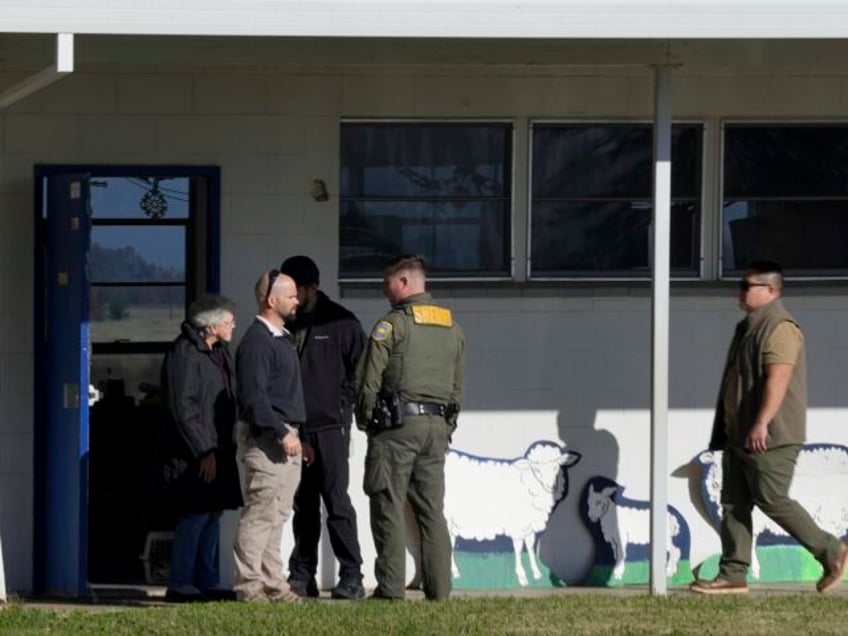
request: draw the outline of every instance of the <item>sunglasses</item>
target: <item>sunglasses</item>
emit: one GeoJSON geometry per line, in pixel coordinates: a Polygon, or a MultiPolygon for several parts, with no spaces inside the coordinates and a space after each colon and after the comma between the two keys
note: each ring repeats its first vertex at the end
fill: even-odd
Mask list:
{"type": "Polygon", "coordinates": [[[747,281],[743,279],[739,281],[738,286],[739,286],[739,290],[745,292],[749,291],[753,287],[771,287],[771,285],[766,283],[756,283],[747,281]]]}
{"type": "Polygon", "coordinates": [[[271,269],[268,274],[268,285],[267,290],[265,295],[264,304],[267,304],[268,300],[269,299],[275,282],[281,272],[276,269],[271,269]]]}

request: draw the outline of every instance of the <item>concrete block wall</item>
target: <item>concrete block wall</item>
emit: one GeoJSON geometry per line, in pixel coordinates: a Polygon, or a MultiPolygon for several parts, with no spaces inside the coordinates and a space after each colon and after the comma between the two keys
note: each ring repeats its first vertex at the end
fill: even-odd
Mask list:
{"type": "MultiPolygon", "coordinates": [[[[338,287],[338,131],[341,118],[494,118],[514,121],[516,128],[514,226],[518,284],[435,289],[455,309],[468,337],[467,400],[456,447],[482,455],[516,456],[534,439],[559,438],[584,455],[571,474],[574,494],[592,474],[628,478],[631,496],[648,497],[647,412],[649,405],[649,291],[644,284],[593,285],[588,283],[539,286],[521,283],[525,256],[527,126],[534,118],[650,119],[653,108],[652,74],[647,69],[578,70],[555,67],[421,67],[250,68],[217,72],[208,68],[81,71],[0,113],[0,307],[0,521],[9,588],[27,590],[31,580],[32,466],[20,458],[32,449],[32,403],[37,392],[32,385],[32,167],[36,163],[214,164],[222,167],[222,291],[238,302],[238,321],[244,326],[254,313],[251,288],[258,274],[293,253],[310,253],[322,267],[323,287],[358,313],[367,330],[386,308],[379,294],[338,287]],[[328,202],[313,202],[308,192],[315,177],[325,181],[331,196],[328,202]]],[[[715,132],[722,117],[844,119],[848,113],[848,72],[810,68],[743,70],[730,66],[703,72],[683,66],[673,77],[675,117],[702,120],[715,132]]],[[[691,458],[692,446],[705,446],[718,377],[737,312],[731,286],[696,282],[674,287],[671,326],[671,466],[691,458]]],[[[788,304],[807,327],[811,384],[811,438],[832,425],[848,394],[841,363],[848,352],[848,337],[840,327],[848,313],[844,286],[790,288],[788,304]]],[[[541,551],[567,581],[585,574],[589,536],[576,519],[576,497],[558,509],[541,551]]],[[[705,235],[714,232],[718,205],[715,190],[719,135],[710,133],[706,142],[705,235]]],[[[369,571],[373,554],[367,526],[367,503],[360,490],[364,438],[354,437],[352,480],[369,571]]],[[[689,494],[681,487],[671,493],[684,508],[689,494]]],[[[19,75],[0,75],[0,88],[19,79],[19,75]]]]}

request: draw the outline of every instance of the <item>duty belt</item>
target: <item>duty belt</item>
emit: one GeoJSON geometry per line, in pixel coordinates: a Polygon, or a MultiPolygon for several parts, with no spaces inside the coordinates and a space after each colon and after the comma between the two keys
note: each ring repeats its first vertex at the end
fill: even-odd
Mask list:
{"type": "Polygon", "coordinates": [[[427,402],[403,402],[403,415],[439,415],[444,416],[445,412],[445,405],[437,403],[427,402]]]}

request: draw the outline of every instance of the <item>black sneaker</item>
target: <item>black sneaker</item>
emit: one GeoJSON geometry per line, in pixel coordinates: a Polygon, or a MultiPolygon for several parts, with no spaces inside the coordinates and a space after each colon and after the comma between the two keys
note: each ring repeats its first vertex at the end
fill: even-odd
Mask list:
{"type": "Polygon", "coordinates": [[[310,598],[315,598],[319,597],[319,592],[316,580],[314,577],[307,580],[294,578],[290,578],[288,582],[291,589],[294,593],[301,597],[310,598]]]}
{"type": "Polygon", "coordinates": [[[331,598],[335,599],[352,600],[358,600],[364,598],[365,594],[364,588],[362,584],[361,578],[343,578],[331,591],[331,598]]]}
{"type": "Polygon", "coordinates": [[[379,587],[374,590],[370,596],[368,596],[368,600],[393,601],[403,601],[405,597],[398,597],[385,595],[379,587]]]}
{"type": "Polygon", "coordinates": [[[181,592],[170,588],[166,590],[165,597],[165,601],[169,603],[192,603],[205,602],[209,600],[205,595],[200,592],[181,592]]]}
{"type": "Polygon", "coordinates": [[[207,600],[214,601],[236,601],[237,597],[235,591],[229,589],[219,588],[213,588],[209,589],[204,589],[200,591],[207,600]]]}

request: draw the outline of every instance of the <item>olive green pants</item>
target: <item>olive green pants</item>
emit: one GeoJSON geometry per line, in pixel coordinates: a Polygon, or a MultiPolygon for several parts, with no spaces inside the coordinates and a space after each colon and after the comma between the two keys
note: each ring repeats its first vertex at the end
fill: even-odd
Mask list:
{"type": "Polygon", "coordinates": [[[788,494],[801,445],[790,445],[770,449],[764,454],[752,454],[737,446],[728,445],[723,454],[722,465],[723,477],[721,496],[723,512],[721,527],[722,554],[719,570],[719,577],[734,582],[744,582],[751,559],[752,541],[752,512],[755,505],[759,508],[820,561],[827,562],[836,558],[842,545],[837,538],[820,529],[806,510],[788,494]]]}
{"type": "Polygon", "coordinates": [[[421,534],[421,568],[423,588],[427,599],[438,600],[448,598],[451,587],[451,545],[443,510],[445,489],[444,482],[445,455],[448,445],[449,428],[443,417],[426,415],[422,416],[406,416],[403,427],[383,431],[369,436],[365,467],[364,490],[370,499],[370,522],[376,550],[375,575],[378,583],[377,594],[382,597],[405,598],[406,529],[404,508],[408,498],[421,534]]]}

